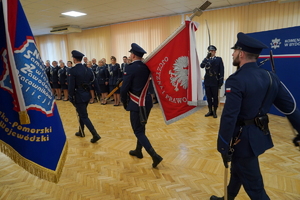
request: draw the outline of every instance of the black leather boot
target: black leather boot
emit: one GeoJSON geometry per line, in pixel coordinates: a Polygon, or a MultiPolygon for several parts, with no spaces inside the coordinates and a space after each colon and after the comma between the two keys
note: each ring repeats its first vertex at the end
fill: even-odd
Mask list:
{"type": "Polygon", "coordinates": [[[96,130],[95,130],[91,131],[91,132],[93,136],[93,138],[89,141],[92,143],[94,143],[101,139],[100,135],[98,134],[96,130]]]}
{"type": "Polygon", "coordinates": [[[208,106],[209,110],[209,111],[206,115],[205,113],[205,117],[213,116],[212,106],[208,106]]]}
{"type": "Polygon", "coordinates": [[[138,158],[142,159],[143,158],[142,149],[143,146],[138,142],[140,141],[137,141],[136,149],[134,150],[130,150],[129,153],[131,156],[136,156],[138,158]]]}
{"type": "Polygon", "coordinates": [[[213,118],[217,118],[217,113],[216,115],[217,110],[217,107],[214,107],[213,112],[213,118]]]}
{"type": "Polygon", "coordinates": [[[79,131],[75,133],[75,136],[81,137],[85,137],[85,134],[82,127],[81,129],[79,126],[79,131]]]}
{"type": "MultiPolygon", "coordinates": [[[[210,200],[224,200],[224,197],[217,197],[213,195],[213,196],[210,197],[210,200]]],[[[228,200],[234,200],[234,197],[228,195],[228,200]]]]}
{"type": "Polygon", "coordinates": [[[148,154],[151,156],[153,161],[152,166],[154,168],[158,167],[156,166],[164,159],[159,155],[157,154],[153,148],[149,149],[151,150],[147,150],[148,154]]]}

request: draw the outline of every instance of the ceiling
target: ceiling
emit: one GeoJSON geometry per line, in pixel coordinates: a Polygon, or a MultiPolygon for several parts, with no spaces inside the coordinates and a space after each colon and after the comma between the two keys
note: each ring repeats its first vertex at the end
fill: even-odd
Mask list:
{"type": "MultiPolygon", "coordinates": [[[[76,25],[84,29],[118,23],[163,16],[183,14],[192,12],[197,7],[201,6],[206,0],[20,0],[31,27],[34,35],[41,35],[50,34],[50,30],[54,27],[66,25],[76,25]],[[81,17],[74,17],[62,16],[61,13],[74,10],[88,14],[81,17]]],[[[273,1],[275,0],[210,0],[212,3],[207,10],[217,9],[227,7],[256,3],[273,1]]]]}

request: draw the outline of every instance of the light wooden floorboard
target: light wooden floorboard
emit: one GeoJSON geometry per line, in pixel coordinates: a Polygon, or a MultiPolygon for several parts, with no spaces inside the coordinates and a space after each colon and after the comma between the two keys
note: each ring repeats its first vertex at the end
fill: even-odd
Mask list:
{"type": "MultiPolygon", "coordinates": [[[[86,138],[79,138],[73,135],[79,129],[74,107],[68,102],[58,101],[57,103],[69,144],[68,156],[59,183],[55,184],[40,179],[30,174],[17,165],[5,155],[0,152],[0,200],[55,200],[62,199],[66,200],[131,199],[157,199],[161,200],[182,199],[189,199],[208,200],[212,194],[223,196],[223,186],[224,168],[220,155],[216,149],[216,141],[222,107],[218,110],[218,119],[203,117],[207,111],[206,107],[186,118],[170,125],[165,125],[158,103],[153,106],[147,126],[147,134],[154,148],[164,159],[156,170],[151,167],[152,161],[150,156],[143,149],[144,159],[138,159],[128,155],[128,151],[135,148],[136,138],[132,132],[129,120],[129,113],[124,110],[122,106],[114,107],[112,103],[106,105],[92,104],[88,107],[90,118],[102,138],[97,144],[90,144],[91,135],[86,128],[86,138]]],[[[271,129],[275,146],[260,157],[260,163],[266,190],[271,199],[282,200],[300,200],[300,152],[290,143],[293,136],[290,126],[285,118],[271,115],[270,129],[271,129]]],[[[242,188],[236,200],[245,200],[249,198],[242,188]]]]}

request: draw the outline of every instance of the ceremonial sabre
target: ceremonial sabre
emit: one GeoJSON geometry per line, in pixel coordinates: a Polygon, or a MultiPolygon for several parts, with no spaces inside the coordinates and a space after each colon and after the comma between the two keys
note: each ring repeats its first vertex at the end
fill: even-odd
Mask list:
{"type": "Polygon", "coordinates": [[[106,100],[111,96],[122,86],[123,82],[124,81],[121,82],[118,84],[117,85],[106,97],[105,100],[106,100]]]}

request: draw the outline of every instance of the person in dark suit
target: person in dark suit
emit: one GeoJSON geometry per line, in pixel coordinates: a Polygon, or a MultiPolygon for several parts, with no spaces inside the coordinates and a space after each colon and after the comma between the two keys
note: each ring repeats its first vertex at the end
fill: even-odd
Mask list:
{"type": "Polygon", "coordinates": [[[87,127],[93,136],[93,137],[90,141],[94,143],[101,139],[100,135],[98,134],[88,116],[87,107],[91,98],[90,89],[91,84],[94,80],[94,76],[93,72],[82,64],[81,65],[81,61],[84,55],[80,51],[73,50],[72,55],[75,66],[70,69],[69,78],[69,101],[72,102],[75,107],[79,117],[79,124],[80,122],[79,132],[75,133],[76,136],[83,137],[85,136],[84,131],[84,125],[87,127]]]}
{"type": "MultiPolygon", "coordinates": [[[[116,58],[113,56],[111,56],[111,64],[109,64],[109,72],[110,74],[109,79],[109,83],[110,91],[112,91],[117,85],[122,77],[121,69],[119,64],[117,63],[116,62],[116,58]]],[[[119,106],[120,102],[120,91],[119,89],[113,94],[114,98],[114,106],[119,106]]]]}
{"type": "Polygon", "coordinates": [[[91,67],[95,75],[98,65],[97,64],[97,62],[95,58],[94,57],[92,60],[92,67],[91,67]]]}
{"type": "Polygon", "coordinates": [[[107,101],[105,99],[108,93],[108,89],[107,87],[109,79],[109,73],[102,60],[101,59],[98,63],[98,66],[96,72],[96,78],[98,81],[99,87],[100,89],[102,102],[101,103],[102,105],[106,105],[107,103],[107,101]]]}
{"type": "Polygon", "coordinates": [[[88,58],[85,56],[84,56],[83,60],[83,64],[86,68],[87,66],[88,58]]]}
{"type": "Polygon", "coordinates": [[[60,64],[60,70],[58,71],[59,81],[58,83],[61,85],[62,92],[63,90],[64,97],[63,101],[68,101],[68,92],[67,75],[67,67],[66,67],[64,62],[62,61],[60,64]]]}
{"type": "Polygon", "coordinates": [[[126,73],[125,69],[126,71],[126,68],[127,64],[128,66],[127,60],[127,56],[123,56],[123,64],[122,62],[121,67],[122,77],[124,73],[126,73]]]}
{"type": "MultiPolygon", "coordinates": [[[[225,168],[228,168],[228,164],[231,160],[231,173],[229,185],[227,186],[228,194],[228,200],[233,200],[237,195],[242,185],[250,198],[254,200],[270,200],[264,188],[263,179],[260,170],[258,157],[268,149],[272,148],[273,144],[268,125],[269,120],[267,114],[272,104],[273,104],[285,114],[292,125],[300,134],[300,113],[296,106],[293,98],[287,89],[274,73],[258,67],[256,61],[263,48],[269,48],[259,41],[243,33],[237,33],[238,40],[232,49],[234,49],[233,55],[233,65],[237,67],[237,71],[228,78],[225,83],[226,99],[221,119],[217,143],[217,150],[221,153],[225,168]]],[[[294,140],[295,145],[299,145],[300,138],[299,134],[294,140]]],[[[213,196],[209,200],[222,200],[225,198],[213,196]]]]}
{"type": "Polygon", "coordinates": [[[137,139],[136,149],[129,152],[129,154],[138,158],[143,158],[142,147],[144,147],[148,153],[152,158],[153,162],[152,166],[155,168],[163,159],[161,156],[156,153],[147,137],[145,133],[145,128],[146,120],[150,112],[153,105],[151,95],[147,92],[148,88],[150,71],[146,65],[141,61],[144,54],[147,52],[135,43],[132,43],[130,53],[131,51],[130,57],[133,61],[126,68],[126,73],[123,77],[123,84],[121,88],[121,100],[125,109],[130,112],[130,120],[132,128],[137,139]],[[140,103],[145,101],[145,104],[140,103]],[[140,97],[142,99],[139,101],[140,97]]]}
{"type": "Polygon", "coordinates": [[[202,63],[200,65],[201,68],[205,68],[206,74],[205,72],[204,81],[205,91],[207,99],[209,111],[205,116],[205,117],[212,116],[217,119],[217,115],[216,113],[219,101],[218,100],[218,91],[221,87],[223,85],[224,77],[224,67],[223,62],[221,57],[217,57],[216,54],[217,49],[215,46],[211,45],[208,48],[208,53],[207,57],[203,59],[202,63]]]}
{"type": "MultiPolygon", "coordinates": [[[[50,83],[50,87],[53,88],[53,86],[51,82],[51,75],[52,67],[50,63],[50,60],[46,60],[45,65],[45,70],[49,83],[50,83]]],[[[53,90],[52,92],[54,93],[53,90]]]]}
{"type": "Polygon", "coordinates": [[[57,95],[57,96],[56,100],[60,100],[62,99],[61,96],[61,87],[59,83],[57,82],[59,82],[58,71],[61,68],[58,65],[57,61],[53,61],[52,63],[53,67],[51,71],[51,82],[53,86],[54,92],[55,90],[55,95],[57,95]]]}

